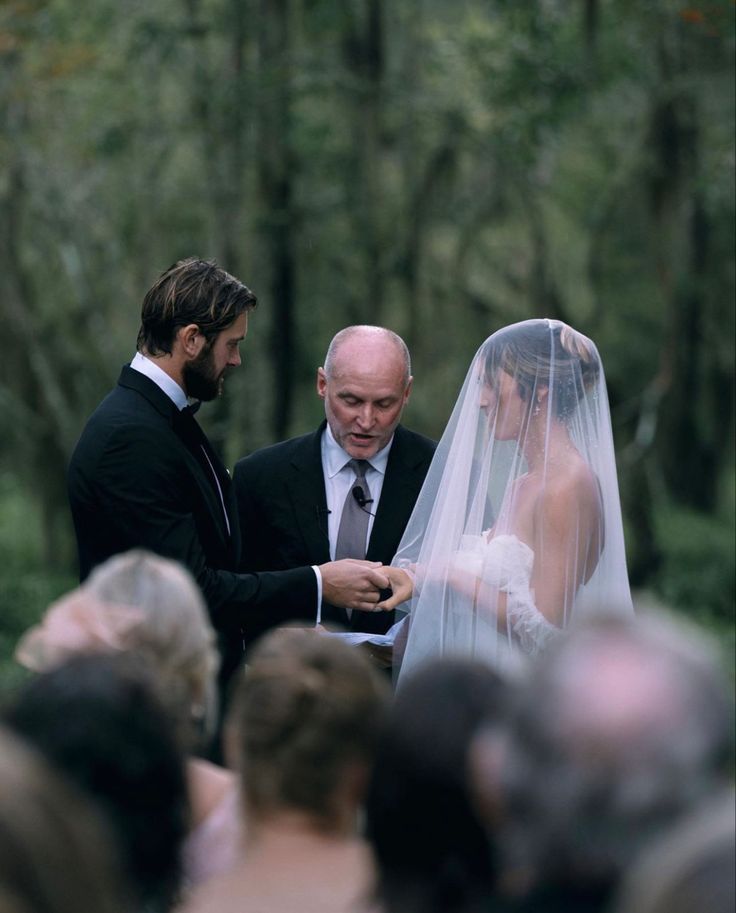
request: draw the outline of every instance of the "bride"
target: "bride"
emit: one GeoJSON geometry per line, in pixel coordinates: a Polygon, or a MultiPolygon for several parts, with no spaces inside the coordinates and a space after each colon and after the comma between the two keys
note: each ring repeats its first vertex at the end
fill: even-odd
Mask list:
{"type": "Polygon", "coordinates": [[[394,594],[378,606],[388,610],[402,603],[409,614],[408,633],[401,659],[401,675],[432,656],[455,654],[481,657],[505,667],[538,652],[575,618],[602,610],[631,611],[610,417],[602,367],[593,341],[558,320],[534,319],[505,327],[488,338],[476,353],[391,568],[386,568],[394,594]]]}

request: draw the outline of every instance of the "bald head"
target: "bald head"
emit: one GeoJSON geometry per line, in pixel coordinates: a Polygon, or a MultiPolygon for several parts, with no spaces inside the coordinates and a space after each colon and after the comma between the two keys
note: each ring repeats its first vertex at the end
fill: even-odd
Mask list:
{"type": "Polygon", "coordinates": [[[635,620],[613,618],[575,632],[541,675],[548,699],[555,701],[556,711],[549,733],[572,755],[578,750],[585,753],[595,748],[595,757],[622,762],[634,744],[640,757],[646,756],[652,764],[673,752],[673,744],[688,732],[687,749],[707,755],[706,744],[713,733],[725,734],[712,721],[727,714],[726,698],[716,659],[698,633],[656,616],[635,620]]]}
{"type": "Polygon", "coordinates": [[[368,325],[354,325],[343,329],[334,336],[328,348],[324,363],[324,370],[329,379],[340,370],[341,364],[345,359],[352,360],[356,357],[366,358],[370,353],[390,360],[392,351],[403,366],[404,379],[408,384],[411,374],[410,354],[404,340],[397,334],[387,328],[368,325]]]}
{"type": "Polygon", "coordinates": [[[400,419],[411,388],[410,359],[407,347],[399,336],[386,328],[362,325],[345,328],[335,336],[329,346],[324,365],[317,370],[317,393],[325,402],[326,417],[331,431],[338,444],[353,458],[370,459],[388,444],[400,419]]]}

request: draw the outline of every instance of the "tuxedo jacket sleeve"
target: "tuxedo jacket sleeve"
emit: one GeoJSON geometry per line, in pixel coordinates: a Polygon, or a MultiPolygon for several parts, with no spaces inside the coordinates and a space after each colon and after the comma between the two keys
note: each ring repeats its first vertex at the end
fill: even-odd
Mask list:
{"type": "Polygon", "coordinates": [[[252,616],[264,612],[275,619],[315,618],[316,582],[312,568],[302,566],[277,573],[238,573],[240,539],[234,497],[227,472],[213,453],[211,459],[219,482],[230,527],[229,532],[219,495],[206,469],[176,431],[177,408],[152,381],[129,368],[124,368],[117,388],[102,402],[87,424],[72,457],[68,475],[69,496],[78,544],[81,575],[84,579],[93,567],[112,555],[138,546],[179,561],[190,569],[204,593],[215,627],[222,631],[237,630],[252,616]]]}
{"type": "MultiPolygon", "coordinates": [[[[305,564],[321,564],[330,560],[325,489],[321,458],[321,437],[325,426],[324,422],[317,431],[255,452],[236,464],[233,478],[242,535],[241,570],[286,569],[305,564]]],[[[395,554],[434,453],[435,442],[400,426],[396,429],[366,556],[368,560],[390,563],[395,554]]],[[[356,630],[384,632],[392,622],[392,614],[353,612],[350,626],[356,630]]]]}

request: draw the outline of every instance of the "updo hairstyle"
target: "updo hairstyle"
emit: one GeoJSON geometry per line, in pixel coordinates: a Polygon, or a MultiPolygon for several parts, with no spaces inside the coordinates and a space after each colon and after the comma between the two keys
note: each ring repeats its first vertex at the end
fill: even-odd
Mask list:
{"type": "Polygon", "coordinates": [[[97,567],[84,584],[59,599],[48,608],[41,622],[23,634],[14,655],[20,664],[36,672],[49,671],[75,655],[94,653],[131,653],[149,667],[159,696],[176,727],[181,747],[187,751],[198,740],[211,733],[216,717],[215,679],[217,660],[213,630],[208,618],[202,594],[190,572],[176,562],[139,549],[112,557],[97,567]]]}
{"type": "Polygon", "coordinates": [[[561,321],[544,318],[524,321],[501,329],[486,342],[484,353],[486,382],[495,389],[498,371],[504,371],[516,380],[521,398],[531,405],[539,388],[548,388],[552,416],[564,420],[573,414],[583,396],[595,386],[600,373],[600,360],[596,347],[591,340],[561,321]]]}
{"type": "Polygon", "coordinates": [[[216,698],[214,680],[217,664],[214,632],[210,623],[202,593],[190,573],[178,563],[141,549],[135,549],[110,559],[93,571],[82,588],[91,596],[103,604],[134,607],[142,611],[143,619],[127,633],[125,646],[151,665],[163,701],[173,720],[178,724],[179,734],[185,745],[194,739],[194,724],[210,730],[215,721],[216,698]]]}
{"type": "Polygon", "coordinates": [[[227,724],[235,741],[247,810],[261,815],[282,810],[297,810],[311,815],[318,829],[329,831],[340,812],[337,788],[352,764],[371,765],[388,700],[388,686],[360,651],[324,634],[293,628],[281,628],[266,635],[249,655],[245,675],[239,682],[227,724]]]}

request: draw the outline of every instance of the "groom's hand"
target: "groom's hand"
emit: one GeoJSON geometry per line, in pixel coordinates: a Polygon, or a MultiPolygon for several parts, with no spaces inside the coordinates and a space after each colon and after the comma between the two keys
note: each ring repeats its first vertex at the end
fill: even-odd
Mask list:
{"type": "Polygon", "coordinates": [[[380,597],[380,591],[387,588],[389,584],[387,575],[381,570],[383,567],[380,562],[370,562],[351,558],[347,558],[318,566],[322,579],[323,599],[335,606],[366,611],[375,611],[380,597]]]}

